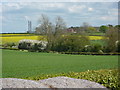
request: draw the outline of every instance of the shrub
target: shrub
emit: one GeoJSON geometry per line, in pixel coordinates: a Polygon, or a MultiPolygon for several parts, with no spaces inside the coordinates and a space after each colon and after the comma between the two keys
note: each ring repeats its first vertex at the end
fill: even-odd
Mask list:
{"type": "Polygon", "coordinates": [[[16,44],[12,42],[8,42],[10,43],[6,43],[2,46],[5,48],[12,48],[12,46],[16,46],[16,44]]]}
{"type": "Polygon", "coordinates": [[[113,27],[109,27],[109,29],[106,33],[106,37],[108,37],[108,39],[106,39],[107,44],[106,49],[107,47],[108,51],[112,52],[116,52],[116,48],[117,44],[116,46],[116,41],[119,41],[120,36],[118,35],[120,34],[119,29],[113,27]]]}
{"type": "Polygon", "coordinates": [[[95,52],[100,52],[98,51],[102,50],[102,46],[100,44],[96,43],[97,44],[92,45],[92,50],[90,51],[95,52]]]}
{"type": "Polygon", "coordinates": [[[101,27],[100,25],[99,31],[105,33],[109,28],[106,26],[102,25],[101,27]]]}
{"type": "Polygon", "coordinates": [[[104,86],[112,90],[120,90],[120,84],[119,83],[120,77],[117,76],[119,76],[119,72],[118,69],[106,69],[104,70],[90,70],[83,72],[72,72],[66,73],[52,74],[48,74],[50,75],[43,74],[38,76],[32,77],[27,77],[26,79],[34,80],[38,80],[50,78],[60,76],[65,76],[73,78],[82,79],[84,79],[96,82],[103,85],[104,86]]]}
{"type": "Polygon", "coordinates": [[[21,40],[19,43],[18,48],[21,49],[31,51],[41,51],[46,49],[47,43],[46,41],[42,41],[32,40],[21,40]]]}
{"type": "Polygon", "coordinates": [[[103,51],[107,53],[111,52],[113,50],[108,46],[104,46],[103,51]]]}
{"type": "Polygon", "coordinates": [[[120,52],[120,41],[116,41],[116,52],[120,52]]]}
{"type": "Polygon", "coordinates": [[[88,45],[90,43],[88,38],[84,36],[78,37],[79,36],[70,35],[68,36],[62,37],[54,43],[54,44],[52,48],[53,51],[64,52],[68,51],[69,52],[78,52],[83,50],[85,45],[87,44],[88,45]]]}
{"type": "Polygon", "coordinates": [[[37,51],[40,52],[44,49],[42,45],[43,44],[38,43],[34,43],[36,44],[30,46],[28,50],[28,51],[35,52],[37,51]],[[42,50],[42,48],[43,48],[43,49],[42,50]]]}
{"type": "Polygon", "coordinates": [[[85,45],[84,50],[83,48],[83,52],[91,52],[92,50],[92,46],[90,45],[85,45]]]}
{"type": "Polygon", "coordinates": [[[19,43],[18,47],[19,49],[28,50],[30,42],[29,44],[25,42],[22,43],[19,43]]]}

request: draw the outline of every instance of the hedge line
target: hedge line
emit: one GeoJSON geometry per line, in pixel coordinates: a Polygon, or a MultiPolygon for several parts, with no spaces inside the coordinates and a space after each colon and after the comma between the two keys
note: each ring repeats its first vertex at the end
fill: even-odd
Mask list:
{"type": "Polygon", "coordinates": [[[91,52],[59,52],[62,54],[66,54],[79,55],[120,55],[120,53],[114,52],[116,53],[103,53],[91,52]]]}
{"type": "MultiPolygon", "coordinates": [[[[54,52],[52,51],[50,52],[46,52],[49,53],[53,52],[52,53],[67,54],[76,55],[120,55],[120,53],[115,52],[113,53],[104,53],[92,52],[54,52]]],[[[0,49],[4,49],[15,50],[19,50],[21,49],[13,48],[0,48],[0,49]]],[[[24,50],[23,49],[23,51],[24,51],[24,50]]]]}

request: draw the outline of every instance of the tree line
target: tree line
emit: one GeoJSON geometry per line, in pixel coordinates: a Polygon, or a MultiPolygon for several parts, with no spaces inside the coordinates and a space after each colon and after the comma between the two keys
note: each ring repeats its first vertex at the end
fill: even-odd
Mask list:
{"type": "MultiPolygon", "coordinates": [[[[98,52],[102,53],[114,52],[120,52],[120,41],[119,39],[120,25],[113,26],[111,25],[106,25],[108,26],[103,25],[99,27],[99,31],[105,33],[105,37],[104,41],[106,42],[106,45],[101,45],[97,43],[96,44],[92,44],[87,36],[87,33],[95,32],[96,31],[94,27],[93,27],[87,23],[83,23],[83,26],[79,27],[72,27],[70,28],[76,29],[80,29],[82,30],[78,33],[77,31],[77,34],[70,34],[67,32],[66,31],[67,29],[66,24],[63,18],[59,16],[56,17],[54,23],[53,21],[51,22],[49,17],[46,15],[42,14],[39,20],[40,24],[36,29],[36,33],[41,35],[45,35],[46,37],[47,44],[45,48],[41,50],[40,49],[42,46],[43,45],[39,43],[39,46],[37,43],[32,46],[31,48],[29,47],[30,50],[33,49],[33,51],[44,51],[48,52],[52,51],[59,52],[98,52]],[[80,35],[77,35],[78,34],[80,35]]],[[[23,46],[21,47],[27,46],[27,47],[31,45],[24,45],[29,43],[28,42],[26,43],[19,43],[18,47],[20,48],[18,49],[25,49],[20,47],[23,46]]],[[[40,38],[39,40],[41,40],[40,38]]]]}

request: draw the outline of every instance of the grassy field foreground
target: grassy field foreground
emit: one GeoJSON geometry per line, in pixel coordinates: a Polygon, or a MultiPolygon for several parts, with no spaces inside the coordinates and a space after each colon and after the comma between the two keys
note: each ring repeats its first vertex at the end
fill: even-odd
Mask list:
{"type": "Polygon", "coordinates": [[[87,55],[89,56],[83,55],[66,55],[62,54],[48,53],[42,53],[30,52],[20,51],[6,50],[2,50],[3,57],[2,64],[2,74],[4,78],[10,77],[19,78],[23,78],[32,77],[44,74],[55,74],[60,73],[77,72],[81,72],[89,70],[95,70],[104,69],[117,68],[118,66],[118,57],[116,56],[95,56],[87,55]]]}

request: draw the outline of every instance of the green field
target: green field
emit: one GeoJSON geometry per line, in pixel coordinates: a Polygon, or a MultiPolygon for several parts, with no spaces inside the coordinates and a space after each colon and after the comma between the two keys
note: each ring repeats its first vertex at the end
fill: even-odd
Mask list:
{"type": "Polygon", "coordinates": [[[28,52],[22,51],[4,50],[3,50],[2,51],[3,56],[2,59],[2,74],[4,78],[10,77],[19,78],[24,78],[28,77],[37,76],[43,74],[54,74],[66,72],[65,73],[72,71],[76,72],[80,72],[90,70],[108,69],[113,68],[117,68],[118,62],[118,57],[116,56],[102,56],[80,55],[67,55],[63,54],[47,53],[28,52]]]}
{"type": "Polygon", "coordinates": [[[102,46],[104,46],[108,43],[104,40],[90,40],[91,44],[98,44],[102,46]]]}

